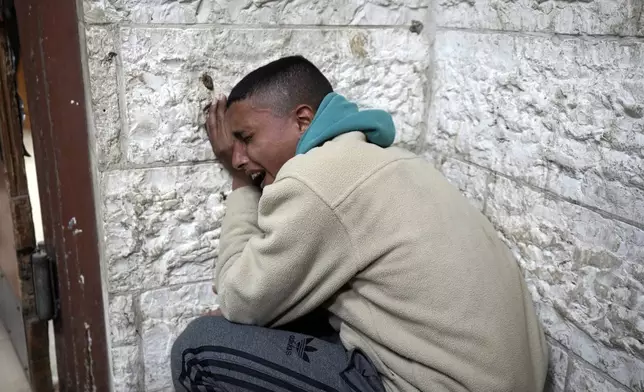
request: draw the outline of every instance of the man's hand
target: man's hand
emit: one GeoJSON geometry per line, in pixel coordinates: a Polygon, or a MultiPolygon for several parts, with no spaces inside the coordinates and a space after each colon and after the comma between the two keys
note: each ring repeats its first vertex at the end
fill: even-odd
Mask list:
{"type": "Polygon", "coordinates": [[[232,173],[234,169],[232,166],[232,160],[233,148],[235,140],[227,125],[225,118],[226,98],[222,93],[217,99],[205,108],[206,116],[206,131],[215,156],[224,167],[227,170],[232,173]]]}
{"type": "Polygon", "coordinates": [[[217,309],[204,313],[205,316],[223,316],[222,312],[220,308],[217,308],[217,309]]]}
{"type": "Polygon", "coordinates": [[[236,141],[233,136],[225,119],[225,113],[227,100],[225,95],[221,94],[216,100],[205,108],[206,114],[206,131],[214,153],[217,159],[233,178],[233,189],[253,184],[250,178],[242,171],[234,168],[232,162],[233,154],[236,141]]]}

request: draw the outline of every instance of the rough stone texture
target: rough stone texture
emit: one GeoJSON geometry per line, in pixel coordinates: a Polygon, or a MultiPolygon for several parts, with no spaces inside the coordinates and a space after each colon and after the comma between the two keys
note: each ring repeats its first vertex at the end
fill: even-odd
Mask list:
{"type": "Polygon", "coordinates": [[[470,201],[474,205],[480,210],[483,211],[488,191],[487,184],[492,174],[486,170],[451,158],[446,160],[444,164],[440,167],[441,171],[449,181],[459,189],[470,201]]]}
{"type": "Polygon", "coordinates": [[[238,0],[234,1],[200,0],[170,1],[156,0],[83,0],[85,20],[88,23],[110,23],[115,22],[154,23],[158,24],[169,23],[224,23],[247,24],[264,23],[330,25],[393,25],[408,24],[413,20],[424,20],[427,12],[429,0],[301,0],[238,0]]]}
{"type": "Polygon", "coordinates": [[[639,0],[569,0],[565,1],[543,0],[437,0],[435,4],[436,22],[439,26],[519,31],[532,31],[574,34],[644,35],[644,4],[639,0]]]}
{"type": "Polygon", "coordinates": [[[549,361],[548,378],[546,384],[545,392],[564,392],[569,361],[569,355],[565,350],[549,341],[548,343],[549,353],[549,361]]]}
{"type": "Polygon", "coordinates": [[[644,391],[644,326],[642,315],[644,298],[644,231],[624,223],[609,219],[582,207],[545,196],[543,192],[534,190],[498,176],[491,186],[486,208],[486,213],[513,249],[531,287],[536,302],[540,304],[540,314],[548,334],[587,361],[636,391],[644,391]]]}
{"type": "Polygon", "coordinates": [[[180,166],[107,172],[103,179],[104,198],[103,215],[105,237],[105,254],[110,292],[149,289],[163,285],[210,279],[214,260],[217,254],[219,230],[224,211],[223,199],[229,188],[229,178],[218,165],[205,164],[194,166],[180,166]]]}
{"type": "Polygon", "coordinates": [[[212,152],[202,127],[202,109],[209,98],[209,92],[200,81],[201,74],[206,73],[212,76],[216,92],[229,92],[235,82],[248,72],[269,61],[288,54],[303,54],[320,67],[331,80],[336,89],[366,107],[376,107],[390,110],[399,129],[399,142],[413,146],[424,128],[425,92],[429,62],[429,44],[424,36],[397,29],[371,30],[244,30],[210,28],[206,29],[123,29],[123,57],[129,127],[125,140],[127,161],[134,163],[196,161],[213,158],[212,152]]]}
{"type": "Polygon", "coordinates": [[[518,36],[443,31],[437,33],[434,107],[427,138],[427,149],[449,155],[456,154],[470,161],[584,203],[638,222],[644,222],[644,93],[644,43],[603,40],[560,39],[556,37],[518,36]]]}
{"type": "MultiPolygon", "coordinates": [[[[633,131],[633,137],[630,141],[639,145],[623,149],[608,136],[612,128],[595,128],[604,132],[600,141],[582,141],[565,138],[558,139],[546,152],[550,167],[549,177],[547,188],[561,195],[601,209],[639,223],[644,223],[644,158],[644,120],[640,120],[638,135],[633,131]]],[[[644,104],[644,75],[642,79],[641,100],[644,104]]],[[[644,74],[644,57],[641,68],[644,74]]],[[[623,137],[627,132],[619,132],[623,137]]]]}
{"type": "Polygon", "coordinates": [[[578,361],[574,361],[568,383],[568,391],[581,392],[625,392],[628,390],[621,387],[617,384],[600,375],[595,371],[593,369],[586,367],[578,361]]]}
{"type": "Polygon", "coordinates": [[[443,162],[442,171],[476,205],[481,206],[481,178],[488,178],[488,190],[482,206],[521,264],[547,334],[557,343],[551,341],[548,391],[644,391],[644,231],[644,61],[642,39],[617,39],[603,35],[644,36],[644,2],[637,0],[540,1],[524,0],[440,0],[434,3],[434,19],[439,27],[435,39],[435,65],[425,154],[436,162],[443,162]],[[596,38],[578,38],[522,32],[601,35],[596,38]],[[480,166],[499,174],[490,178],[480,166]],[[450,157],[455,157],[461,164],[450,164],[450,157]],[[479,173],[473,172],[470,162],[478,166],[479,173]],[[574,363],[566,379],[569,360],[574,363]]]}
{"type": "Polygon", "coordinates": [[[554,133],[543,121],[555,121],[558,110],[549,106],[551,84],[545,81],[549,78],[542,73],[544,69],[526,59],[527,51],[539,52],[543,45],[538,40],[516,43],[523,38],[499,35],[452,32],[438,32],[435,43],[434,114],[427,133],[427,148],[449,154],[457,153],[465,159],[485,167],[526,180],[540,186],[546,185],[547,163],[544,156],[544,147],[552,143],[554,133]]]}
{"type": "Polygon", "coordinates": [[[212,286],[210,282],[205,282],[148,291],[142,294],[140,298],[140,304],[142,323],[142,333],[143,360],[145,371],[145,381],[146,391],[152,391],[169,388],[172,384],[168,367],[170,362],[169,357],[173,342],[190,321],[196,317],[216,308],[216,297],[212,291],[212,286]]]}
{"type": "Polygon", "coordinates": [[[138,334],[136,326],[136,311],[132,295],[117,295],[109,297],[109,306],[108,315],[110,322],[110,338],[111,344],[115,347],[119,346],[132,345],[137,342],[138,334]]]}
{"type": "Polygon", "coordinates": [[[113,392],[141,392],[142,371],[143,370],[139,353],[139,348],[136,344],[127,346],[113,347],[111,351],[112,361],[113,387],[113,392]]]}
{"type": "Polygon", "coordinates": [[[557,340],[573,353],[581,357],[587,362],[599,369],[597,372],[613,378],[623,385],[631,387],[633,391],[640,391],[644,390],[643,374],[644,370],[641,357],[636,354],[630,354],[624,350],[611,348],[595,340],[569,320],[567,314],[558,307],[549,305],[545,303],[538,303],[538,312],[546,333],[557,340]]]}
{"type": "Polygon", "coordinates": [[[115,29],[92,26],[86,29],[87,54],[90,79],[90,88],[96,142],[95,151],[100,171],[112,164],[118,163],[121,157],[120,143],[121,119],[119,108],[119,96],[117,82],[117,64],[120,60],[116,54],[115,29]]]}

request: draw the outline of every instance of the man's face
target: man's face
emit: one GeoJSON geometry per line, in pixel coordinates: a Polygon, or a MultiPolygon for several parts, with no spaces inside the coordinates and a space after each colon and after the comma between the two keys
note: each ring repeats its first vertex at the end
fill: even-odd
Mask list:
{"type": "Polygon", "coordinates": [[[246,99],[232,104],[226,111],[226,120],[235,139],[232,161],[233,167],[244,172],[253,179],[253,183],[261,188],[274,182],[278,172],[287,161],[295,156],[296,146],[301,136],[312,120],[313,113],[308,106],[299,107],[287,115],[279,116],[269,109],[254,104],[252,99],[246,99]]]}

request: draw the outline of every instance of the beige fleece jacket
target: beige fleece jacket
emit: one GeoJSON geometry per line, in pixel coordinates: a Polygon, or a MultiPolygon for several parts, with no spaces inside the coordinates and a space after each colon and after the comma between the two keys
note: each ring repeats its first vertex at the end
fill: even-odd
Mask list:
{"type": "Polygon", "coordinates": [[[277,327],[323,305],[333,314],[332,321],[347,349],[359,348],[369,356],[379,370],[388,391],[542,392],[548,363],[546,344],[520,269],[488,220],[477,210],[426,161],[407,151],[393,147],[385,149],[366,143],[363,133],[356,132],[343,135],[287,162],[272,185],[266,187],[262,193],[251,187],[238,189],[229,196],[220,243],[220,254],[215,270],[215,285],[224,317],[234,322],[277,327]]]}

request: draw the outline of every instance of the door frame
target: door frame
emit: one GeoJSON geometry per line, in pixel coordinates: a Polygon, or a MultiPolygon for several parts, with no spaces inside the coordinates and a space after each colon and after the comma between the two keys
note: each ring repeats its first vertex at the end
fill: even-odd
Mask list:
{"type": "Polygon", "coordinates": [[[15,24],[13,15],[5,15],[6,19],[0,22],[0,202],[0,247],[3,251],[0,255],[0,317],[5,325],[14,349],[34,392],[49,392],[53,390],[50,364],[49,349],[48,325],[46,321],[39,321],[35,316],[34,286],[30,266],[30,257],[36,246],[31,206],[26,175],[20,115],[17,98],[15,63],[12,53],[17,50],[11,38],[15,24]]]}
{"type": "Polygon", "coordinates": [[[110,391],[110,379],[99,244],[93,175],[96,175],[90,152],[90,129],[86,103],[86,81],[83,74],[83,60],[80,29],[84,28],[79,18],[77,0],[19,0],[15,5],[17,13],[31,123],[38,179],[46,252],[56,260],[60,306],[59,316],[54,320],[56,352],[60,391],[110,391]]]}

